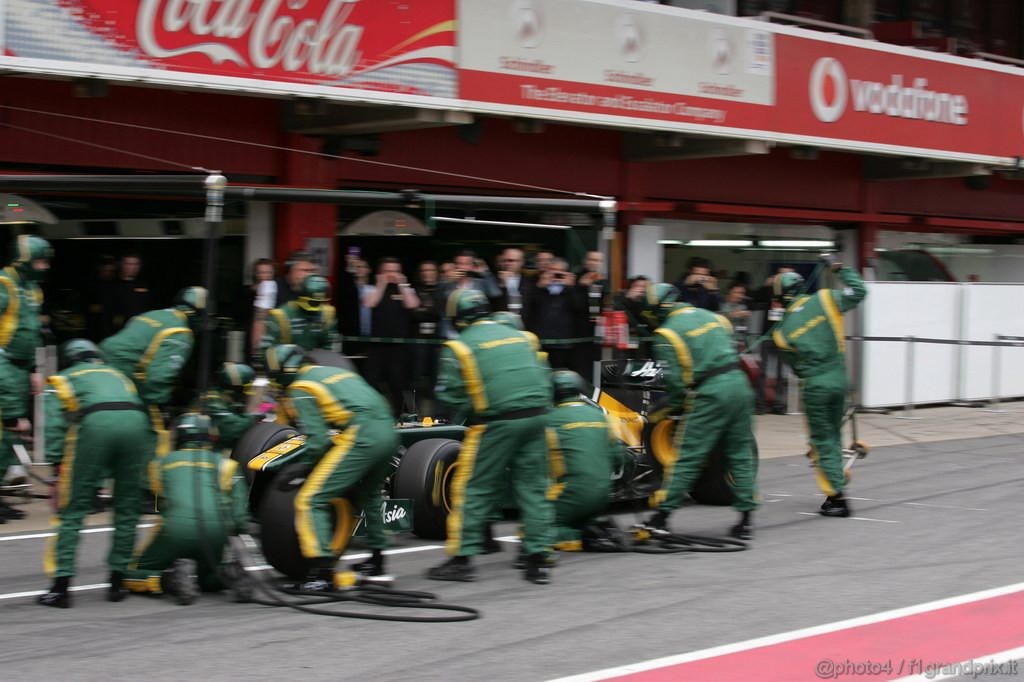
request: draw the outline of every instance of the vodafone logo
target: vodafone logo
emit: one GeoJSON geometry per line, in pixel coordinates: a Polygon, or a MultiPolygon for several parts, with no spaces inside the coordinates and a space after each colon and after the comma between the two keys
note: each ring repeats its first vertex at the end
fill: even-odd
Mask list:
{"type": "Polygon", "coordinates": [[[812,111],[819,120],[825,123],[832,123],[838,120],[844,113],[847,105],[849,88],[846,74],[842,65],[837,59],[830,57],[825,57],[817,60],[812,68],[809,80],[809,94],[812,111]]]}
{"type": "Polygon", "coordinates": [[[837,58],[823,56],[814,63],[809,76],[809,99],[812,111],[818,120],[824,123],[834,123],[844,116],[849,103],[855,112],[961,126],[967,125],[969,108],[965,95],[932,91],[928,87],[928,79],[920,77],[905,77],[901,74],[889,74],[889,83],[848,78],[845,68],[837,58]]]}

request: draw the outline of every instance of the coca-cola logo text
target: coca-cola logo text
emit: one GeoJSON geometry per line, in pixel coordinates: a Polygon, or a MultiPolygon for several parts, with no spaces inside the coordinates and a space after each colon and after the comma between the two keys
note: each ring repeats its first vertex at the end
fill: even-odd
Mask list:
{"type": "Polygon", "coordinates": [[[297,17],[296,13],[308,6],[309,0],[163,0],[141,0],[137,17],[137,41],[143,53],[158,60],[189,54],[203,54],[216,64],[230,62],[239,66],[307,73],[320,76],[343,77],[351,73],[360,61],[359,43],[364,31],[364,26],[347,23],[350,15],[360,0],[328,0],[319,17],[297,17]]]}

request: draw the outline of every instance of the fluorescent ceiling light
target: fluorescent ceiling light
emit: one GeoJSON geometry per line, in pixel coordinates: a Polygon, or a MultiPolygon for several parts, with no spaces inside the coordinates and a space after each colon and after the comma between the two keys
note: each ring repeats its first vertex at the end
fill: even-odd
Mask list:
{"type": "Polygon", "coordinates": [[[438,216],[430,219],[436,222],[446,222],[463,224],[520,227],[526,227],[548,229],[569,230],[573,227],[566,225],[562,225],[501,221],[483,220],[464,218],[459,218],[438,216]]]}
{"type": "Polygon", "coordinates": [[[674,240],[669,239],[665,240],[657,240],[657,244],[662,245],[674,245],[679,246],[683,245],[683,242],[679,240],[674,240]]]}
{"type": "Polygon", "coordinates": [[[835,248],[835,242],[830,240],[759,240],[759,245],[766,247],[794,247],[817,248],[835,248]]]}
{"type": "Polygon", "coordinates": [[[753,245],[753,240],[731,239],[706,239],[704,240],[691,240],[687,242],[687,246],[708,247],[748,247],[753,245]]]}

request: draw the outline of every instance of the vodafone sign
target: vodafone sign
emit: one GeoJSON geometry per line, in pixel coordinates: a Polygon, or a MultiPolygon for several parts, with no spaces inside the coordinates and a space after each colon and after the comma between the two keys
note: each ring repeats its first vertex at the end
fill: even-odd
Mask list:
{"type": "Polygon", "coordinates": [[[848,79],[841,62],[831,57],[824,57],[817,60],[812,68],[809,83],[809,97],[812,110],[819,121],[832,124],[845,114],[848,100],[853,103],[852,109],[857,112],[965,126],[968,122],[968,102],[964,95],[934,92],[928,89],[928,80],[924,78],[914,78],[909,86],[904,86],[903,75],[893,74],[888,84],[877,82],[848,79]]]}
{"type": "Polygon", "coordinates": [[[769,127],[783,136],[798,136],[820,146],[982,162],[1007,163],[1014,157],[1024,154],[1024,138],[1019,121],[1024,103],[1024,72],[1000,66],[853,40],[817,39],[790,34],[776,36],[779,64],[786,64],[778,71],[778,108],[769,127]]]}

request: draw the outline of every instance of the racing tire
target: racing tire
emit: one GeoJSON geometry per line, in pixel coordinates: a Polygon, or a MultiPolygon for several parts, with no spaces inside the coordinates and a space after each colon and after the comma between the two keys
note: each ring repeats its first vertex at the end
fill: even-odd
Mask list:
{"type": "Polygon", "coordinates": [[[231,458],[238,462],[246,478],[247,482],[251,485],[257,472],[252,471],[248,467],[249,461],[273,447],[298,434],[297,430],[290,426],[282,425],[275,422],[259,422],[247,430],[239,440],[231,454],[231,458]]]}
{"type": "MultiPolygon", "coordinates": [[[[259,504],[259,516],[262,526],[261,538],[262,550],[267,562],[280,573],[294,580],[301,580],[311,573],[312,564],[301,554],[295,516],[295,498],[311,470],[306,464],[292,464],[279,473],[265,491],[259,504]]],[[[336,559],[344,552],[355,526],[356,518],[352,512],[352,506],[347,499],[335,500],[333,521],[334,537],[331,549],[336,559]]]]}
{"type": "Polygon", "coordinates": [[[447,518],[451,508],[451,485],[457,468],[457,459],[463,443],[450,439],[436,438],[423,440],[412,444],[402,456],[394,481],[394,497],[411,499],[413,510],[413,533],[423,539],[445,539],[447,518]]]}
{"type": "Polygon", "coordinates": [[[345,355],[326,350],[314,350],[309,352],[305,355],[316,365],[349,370],[357,373],[357,370],[351,359],[345,355]]]}

